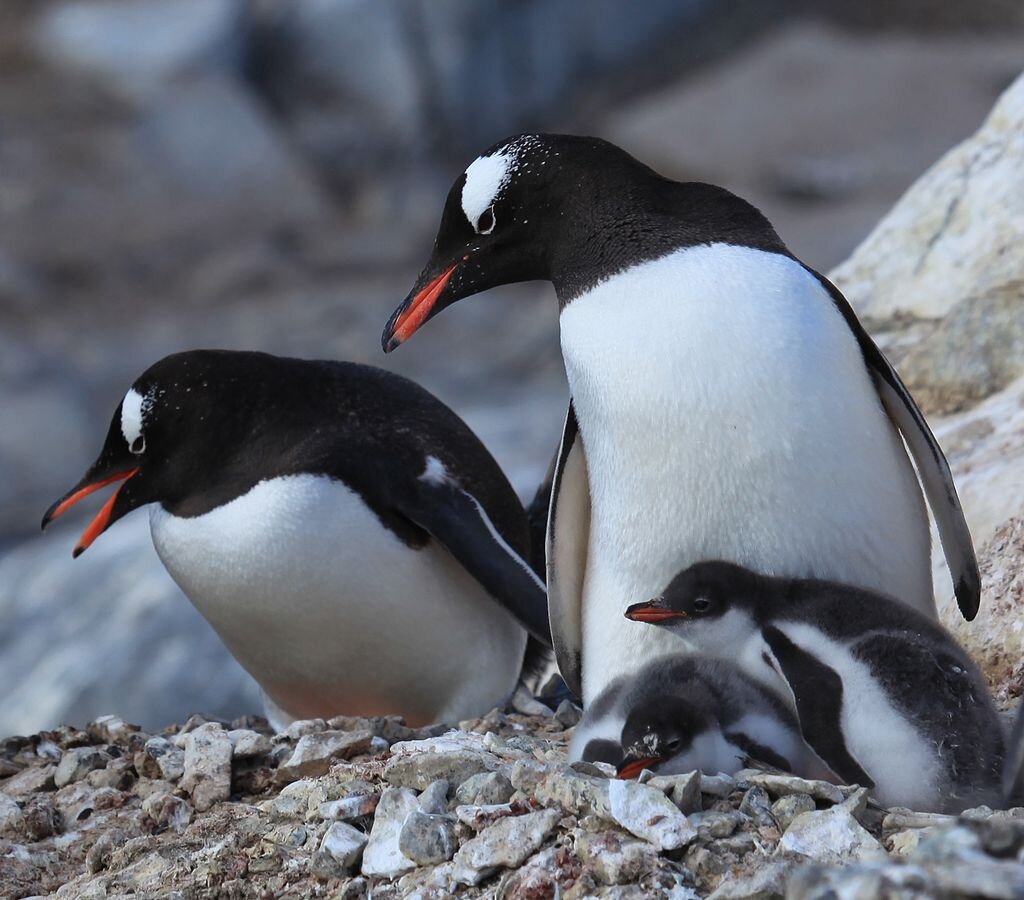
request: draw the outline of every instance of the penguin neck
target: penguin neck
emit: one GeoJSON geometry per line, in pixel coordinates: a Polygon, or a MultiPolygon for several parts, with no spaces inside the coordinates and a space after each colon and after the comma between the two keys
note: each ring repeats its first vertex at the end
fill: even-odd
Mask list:
{"type": "Polygon", "coordinates": [[[585,216],[570,204],[555,210],[563,224],[550,252],[548,275],[555,288],[560,310],[601,282],[636,265],[659,258],[683,247],[722,243],[791,255],[769,222],[755,207],[723,188],[701,182],[673,182],[642,166],[624,183],[605,177],[605,172],[590,172],[580,179],[580,192],[588,195],[585,216]]]}

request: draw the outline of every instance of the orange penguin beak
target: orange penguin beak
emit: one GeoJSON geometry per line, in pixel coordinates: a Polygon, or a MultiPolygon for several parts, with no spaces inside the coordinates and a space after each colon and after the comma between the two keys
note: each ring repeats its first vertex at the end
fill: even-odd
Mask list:
{"type": "Polygon", "coordinates": [[[664,757],[650,757],[642,758],[631,756],[627,756],[619,766],[617,770],[616,778],[626,780],[638,777],[643,770],[651,768],[659,763],[663,761],[664,757]]]}
{"type": "Polygon", "coordinates": [[[659,599],[634,604],[628,607],[624,614],[628,620],[654,624],[676,619],[687,619],[688,615],[684,612],[669,609],[662,605],[659,599]]]}
{"type": "MultiPolygon", "coordinates": [[[[44,530],[50,522],[61,515],[84,498],[113,483],[125,482],[139,471],[139,466],[98,480],[78,485],[62,498],[54,503],[46,512],[41,522],[44,530]]],[[[73,557],[78,558],[110,524],[114,506],[120,490],[120,486],[103,506],[83,533],[73,552],[73,557]]]]}
{"type": "Polygon", "coordinates": [[[455,263],[438,275],[419,291],[413,294],[394,311],[385,328],[382,338],[382,346],[385,352],[390,352],[410,338],[428,319],[459,263],[455,263]]]}

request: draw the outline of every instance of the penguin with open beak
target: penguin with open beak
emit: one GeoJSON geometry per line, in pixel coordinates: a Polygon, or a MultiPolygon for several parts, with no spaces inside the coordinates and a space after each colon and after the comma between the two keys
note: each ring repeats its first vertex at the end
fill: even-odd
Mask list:
{"type": "Polygon", "coordinates": [[[288,359],[252,352],[197,350],[168,356],[141,374],[117,405],[101,453],[80,481],[45,512],[43,527],[102,488],[118,485],[82,534],[73,553],[77,557],[124,515],[148,505],[153,542],[165,568],[265,692],[268,716],[278,729],[297,718],[398,714],[414,725],[479,716],[507,699],[517,685],[529,636],[550,646],[544,585],[529,566],[530,542],[526,513],[499,466],[463,421],[431,394],[404,378],[374,368],[347,363],[288,359]]]}

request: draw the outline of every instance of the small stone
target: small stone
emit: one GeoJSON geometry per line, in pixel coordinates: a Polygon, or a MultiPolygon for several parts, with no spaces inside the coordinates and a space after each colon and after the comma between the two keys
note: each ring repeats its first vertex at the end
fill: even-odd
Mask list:
{"type": "Polygon", "coordinates": [[[192,808],[187,801],[170,793],[153,793],[142,802],[142,810],[154,823],[157,832],[170,830],[180,834],[190,823],[192,816],[192,808]]]}
{"type": "Polygon", "coordinates": [[[402,826],[409,815],[416,810],[417,802],[416,794],[408,788],[388,788],[382,793],[377,809],[368,843],[364,851],[361,871],[364,876],[380,876],[392,878],[415,867],[415,863],[408,859],[401,851],[399,844],[402,826]]]}
{"type": "Polygon", "coordinates": [[[0,836],[13,837],[19,832],[24,823],[24,817],[21,808],[17,802],[9,797],[4,793],[0,791],[0,836]]]}
{"type": "MultiPolygon", "coordinates": [[[[607,779],[580,775],[570,768],[551,772],[530,792],[538,803],[545,806],[558,805],[568,813],[581,817],[588,815],[595,815],[611,820],[609,797],[609,785],[615,783],[607,779]]],[[[515,770],[513,770],[513,784],[515,784],[515,770]]]]}
{"type": "Polygon", "coordinates": [[[660,791],[647,785],[625,780],[608,781],[610,817],[633,835],[649,841],[661,850],[674,850],[685,846],[697,838],[697,831],[675,805],[660,791]]]}
{"type": "Polygon", "coordinates": [[[760,861],[749,876],[739,878],[735,873],[723,880],[709,896],[709,900],[765,900],[787,896],[786,890],[790,874],[794,867],[792,862],[786,860],[760,861]]]}
{"type": "Polygon", "coordinates": [[[289,724],[283,734],[290,740],[295,741],[299,741],[302,737],[327,730],[327,722],[323,719],[316,718],[314,719],[296,720],[289,724]]]}
{"type": "Polygon", "coordinates": [[[432,814],[443,814],[447,812],[447,796],[449,788],[448,782],[443,779],[439,779],[428,786],[421,794],[418,801],[418,807],[421,812],[432,814]]]}
{"type": "Polygon", "coordinates": [[[845,792],[838,786],[827,782],[801,778],[794,776],[761,772],[745,773],[744,779],[750,786],[759,786],[772,796],[779,797],[800,793],[808,795],[815,799],[835,803],[842,803],[850,789],[845,792]]]}
{"type": "Polygon", "coordinates": [[[736,810],[724,811],[711,810],[695,814],[688,818],[691,824],[697,829],[698,835],[702,841],[707,841],[726,838],[733,834],[744,821],[744,815],[736,810]]]}
{"type": "Polygon", "coordinates": [[[477,806],[473,805],[456,806],[455,813],[459,821],[477,831],[484,829],[500,819],[524,814],[533,810],[529,803],[521,801],[513,801],[509,803],[477,806]]]}
{"type": "Polygon", "coordinates": [[[373,734],[369,731],[355,732],[329,731],[307,733],[300,738],[290,758],[279,767],[276,776],[279,782],[294,781],[301,778],[314,777],[326,774],[334,761],[348,758],[365,752],[369,749],[373,734]]]}
{"type": "Polygon", "coordinates": [[[891,854],[898,857],[908,857],[916,851],[921,839],[927,835],[933,829],[925,828],[911,828],[891,834],[885,842],[891,854]]]}
{"type": "Polygon", "coordinates": [[[736,789],[736,780],[730,776],[723,773],[711,775],[702,772],[701,777],[701,793],[720,798],[724,798],[728,796],[736,789]]]}
{"type": "Polygon", "coordinates": [[[366,879],[362,877],[356,877],[347,880],[338,893],[333,896],[332,900],[365,900],[368,896],[368,883],[366,879]]]}
{"type": "Polygon", "coordinates": [[[645,841],[628,838],[616,831],[602,831],[595,834],[580,831],[575,842],[576,853],[598,880],[604,885],[616,885],[636,881],[658,867],[658,854],[655,848],[645,841]]]}
{"type": "Polygon", "coordinates": [[[510,780],[502,774],[495,772],[485,772],[471,776],[459,785],[455,793],[455,802],[460,805],[489,805],[507,803],[511,798],[515,790],[510,780]]]}
{"type": "Polygon", "coordinates": [[[454,881],[462,884],[477,885],[502,867],[515,868],[521,865],[527,858],[538,850],[556,826],[562,814],[556,809],[546,809],[522,816],[502,819],[482,832],[462,846],[454,857],[455,866],[452,875],[454,881]]]}
{"type": "Polygon", "coordinates": [[[754,852],[758,849],[758,842],[753,833],[744,831],[735,833],[728,837],[711,841],[711,846],[716,853],[727,854],[740,858],[754,852]]]}
{"type": "Polygon", "coordinates": [[[874,837],[858,823],[851,813],[840,805],[829,810],[805,812],[797,816],[783,835],[778,847],[778,852],[791,854],[828,864],[842,864],[853,861],[869,862],[886,859],[885,851],[874,837]]]}
{"type": "Polygon", "coordinates": [[[22,811],[23,818],[22,827],[30,842],[36,842],[44,840],[57,834],[62,830],[62,819],[50,795],[37,794],[27,801],[22,811]]]}
{"type": "Polygon", "coordinates": [[[113,759],[105,768],[93,770],[86,775],[85,782],[95,788],[111,788],[117,790],[129,790],[136,780],[133,761],[125,757],[113,759]]]}
{"type": "Polygon", "coordinates": [[[563,699],[559,704],[555,711],[554,717],[562,726],[568,729],[578,724],[582,716],[582,710],[568,699],[563,699]]]}
{"type": "Polygon", "coordinates": [[[554,714],[550,708],[535,698],[525,685],[519,683],[509,703],[510,707],[515,711],[523,715],[537,717],[551,718],[554,714]]]}
{"type": "Polygon", "coordinates": [[[107,868],[114,851],[125,843],[127,838],[124,832],[115,828],[102,833],[86,854],[86,870],[93,875],[107,868]]]}
{"type": "Polygon", "coordinates": [[[513,763],[509,778],[510,782],[516,790],[528,795],[533,795],[539,785],[548,775],[547,767],[535,760],[517,760],[513,763]]]}
{"type": "Polygon", "coordinates": [[[703,775],[698,771],[683,774],[651,777],[645,783],[664,792],[683,813],[688,815],[702,810],[702,785],[703,775]]]}
{"type": "Polygon", "coordinates": [[[887,831],[899,829],[926,828],[945,825],[953,825],[957,817],[945,814],[916,812],[902,808],[893,808],[883,817],[882,828],[887,831]]]}
{"type": "Polygon", "coordinates": [[[324,819],[347,820],[373,815],[378,805],[380,798],[380,794],[359,794],[327,802],[321,803],[319,807],[319,814],[324,819]]]}
{"type": "Polygon", "coordinates": [[[772,805],[771,809],[782,831],[786,830],[798,815],[815,810],[816,805],[813,799],[805,794],[796,793],[783,796],[772,805]]]}
{"type": "Polygon", "coordinates": [[[980,836],[974,831],[962,825],[944,829],[936,829],[920,842],[913,858],[917,861],[940,862],[956,861],[969,862],[983,857],[980,836]]]}
{"type": "Polygon", "coordinates": [[[136,770],[140,776],[151,778],[159,778],[172,782],[178,781],[184,773],[185,753],[163,737],[152,737],[145,742],[143,750],[135,754],[133,762],[136,770]]]}
{"type": "Polygon", "coordinates": [[[270,753],[273,746],[269,737],[254,731],[246,729],[236,729],[227,732],[231,744],[233,758],[244,759],[266,755],[270,753]]]}
{"type": "Polygon", "coordinates": [[[327,830],[320,844],[319,849],[329,854],[334,861],[346,871],[354,870],[358,865],[368,841],[367,835],[352,826],[342,822],[334,822],[327,830]]]}
{"type": "Polygon", "coordinates": [[[68,749],[64,752],[54,774],[54,784],[59,788],[85,777],[90,772],[104,767],[111,758],[109,754],[94,747],[76,747],[68,749]]]}
{"type": "Polygon", "coordinates": [[[232,748],[227,734],[219,724],[205,723],[186,734],[183,773],[180,783],[182,789],[190,793],[195,809],[200,812],[208,810],[217,803],[228,799],[230,795],[232,748]]]}
{"type": "Polygon", "coordinates": [[[104,715],[90,722],[86,727],[87,732],[94,741],[105,744],[120,743],[125,742],[132,734],[140,731],[139,726],[127,724],[120,718],[114,715],[104,715]]]}
{"type": "Polygon", "coordinates": [[[543,900],[561,896],[584,897],[580,890],[584,886],[581,877],[582,865],[579,859],[564,846],[553,846],[542,850],[509,875],[508,880],[503,881],[500,896],[505,900],[543,900]]]}
{"type": "Polygon", "coordinates": [[[444,814],[434,814],[416,810],[409,814],[402,826],[399,836],[399,847],[403,855],[418,865],[434,865],[451,859],[458,846],[454,818],[444,814]]]}
{"type": "Polygon", "coordinates": [[[759,826],[774,825],[775,821],[771,808],[772,804],[766,791],[758,786],[752,786],[744,795],[739,807],[739,812],[749,817],[759,826]]]}
{"type": "Polygon", "coordinates": [[[394,786],[425,790],[434,780],[443,779],[454,785],[460,785],[471,776],[497,769],[498,760],[491,754],[468,750],[456,750],[449,752],[433,752],[393,756],[384,769],[384,779],[394,786]]]}

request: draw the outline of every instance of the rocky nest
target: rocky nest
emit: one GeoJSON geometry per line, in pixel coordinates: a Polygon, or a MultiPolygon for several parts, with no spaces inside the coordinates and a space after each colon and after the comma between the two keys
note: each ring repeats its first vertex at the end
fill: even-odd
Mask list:
{"type": "Polygon", "coordinates": [[[979,807],[957,817],[875,807],[864,791],[751,768],[733,776],[692,774],[650,778],[644,783],[616,780],[608,766],[566,762],[566,746],[580,711],[566,702],[552,715],[495,711],[454,728],[409,729],[397,717],[296,721],[286,733],[273,735],[260,718],[218,723],[198,717],[154,735],[109,715],[80,730],[69,727],[3,742],[0,764],[0,896],[17,898],[51,894],[59,898],[147,897],[512,898],[639,897],[956,897],[1021,898],[1024,894],[1024,809],[998,812],[979,807]]]}

